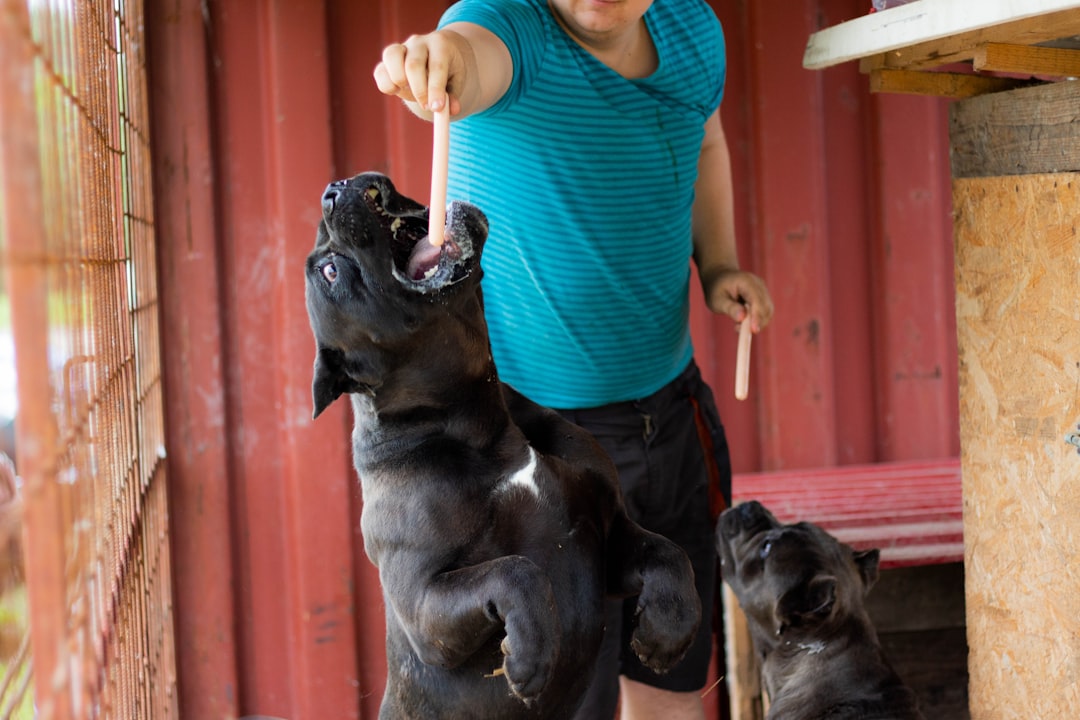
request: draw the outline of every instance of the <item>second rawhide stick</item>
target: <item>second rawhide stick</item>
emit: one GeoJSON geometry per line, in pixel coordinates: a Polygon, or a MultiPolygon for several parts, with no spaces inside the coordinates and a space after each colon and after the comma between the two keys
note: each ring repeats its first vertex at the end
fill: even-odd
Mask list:
{"type": "Polygon", "coordinates": [[[750,352],[752,335],[750,314],[748,311],[746,316],[740,325],[737,358],[735,384],[735,397],[739,400],[745,400],[748,395],[750,352]]]}

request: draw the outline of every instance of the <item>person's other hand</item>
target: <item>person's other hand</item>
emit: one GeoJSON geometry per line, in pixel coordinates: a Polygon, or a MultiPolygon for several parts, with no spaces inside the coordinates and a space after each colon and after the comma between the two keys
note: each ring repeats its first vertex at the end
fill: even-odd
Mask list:
{"type": "Polygon", "coordinates": [[[760,332],[769,322],[773,314],[774,308],[769,292],[763,280],[750,272],[735,270],[729,270],[715,275],[706,293],[706,303],[713,312],[727,315],[737,322],[741,322],[749,309],[751,317],[751,328],[754,333],[760,332]]]}

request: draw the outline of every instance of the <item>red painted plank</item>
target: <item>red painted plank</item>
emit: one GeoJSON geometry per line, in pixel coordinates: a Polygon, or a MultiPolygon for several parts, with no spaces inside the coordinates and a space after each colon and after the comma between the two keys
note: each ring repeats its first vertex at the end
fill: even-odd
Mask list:
{"type": "Polygon", "coordinates": [[[962,541],[963,524],[960,519],[923,522],[914,522],[901,524],[870,527],[862,526],[837,528],[834,533],[837,537],[846,542],[863,544],[872,543],[880,547],[890,547],[939,543],[948,540],[962,541]]]}
{"type": "Polygon", "coordinates": [[[209,99],[206,35],[202,7],[197,0],[186,0],[167,14],[160,4],[147,4],[148,66],[155,163],[155,226],[158,240],[159,288],[162,317],[162,361],[172,555],[179,703],[183,716],[202,719],[239,716],[237,649],[235,632],[230,474],[220,316],[220,281],[215,211],[212,120],[209,99]]]}
{"type": "Polygon", "coordinates": [[[904,567],[961,562],[964,558],[963,549],[963,543],[947,543],[882,550],[881,556],[880,567],[884,569],[899,567],[904,567]]]}
{"type": "Polygon", "coordinates": [[[815,28],[816,1],[787,2],[782,13],[753,2],[747,6],[751,50],[743,61],[752,63],[753,80],[749,89],[753,110],[756,180],[755,232],[764,276],[773,295],[777,311],[770,327],[754,344],[762,359],[754,367],[761,373],[762,467],[769,470],[796,467],[812,467],[836,464],[835,414],[831,309],[828,290],[827,221],[824,196],[826,159],[824,154],[822,97],[817,77],[801,70],[801,58],[806,39],[815,28]]]}
{"type": "Polygon", "coordinates": [[[303,259],[311,248],[320,211],[317,199],[332,175],[329,96],[323,7],[294,3],[253,6],[238,1],[211,5],[215,100],[218,116],[219,217],[223,255],[228,401],[236,525],[241,712],[294,718],[355,717],[359,710],[353,617],[351,534],[352,520],[348,499],[354,479],[337,459],[348,456],[344,404],[334,408],[315,426],[311,423],[310,370],[314,352],[303,303],[303,259]]]}
{"type": "MultiPolygon", "coordinates": [[[[353,584],[348,580],[352,566],[352,518],[349,502],[356,478],[343,463],[331,462],[324,468],[323,459],[349,457],[348,434],[341,432],[348,405],[343,401],[313,424],[310,370],[315,353],[304,302],[304,267],[321,215],[320,198],[327,182],[333,180],[330,97],[326,49],[326,14],[321,3],[279,3],[272,5],[267,32],[270,64],[263,70],[270,89],[264,112],[275,120],[269,126],[268,148],[274,161],[267,185],[279,236],[271,244],[277,255],[273,293],[276,373],[269,373],[275,387],[276,417],[264,420],[266,432],[277,432],[283,457],[285,560],[292,583],[289,612],[294,660],[292,680],[295,719],[359,718],[353,584]]],[[[249,252],[266,243],[264,238],[251,238],[249,252]]]]}
{"type": "Polygon", "coordinates": [[[831,467],[821,467],[770,472],[766,473],[745,473],[746,478],[769,477],[781,482],[786,478],[812,478],[840,482],[853,478],[868,477],[888,478],[901,476],[910,478],[948,476],[959,472],[960,468],[959,460],[953,456],[939,459],[923,459],[900,461],[885,463],[869,463],[831,467]]]}
{"type": "Polygon", "coordinates": [[[951,186],[948,164],[947,101],[935,98],[883,95],[874,97],[876,173],[876,208],[874,310],[878,357],[878,429],[879,459],[888,460],[959,455],[958,393],[952,247],[951,186]]]}
{"type": "Polygon", "coordinates": [[[834,507],[802,504],[796,499],[771,499],[767,497],[755,497],[780,519],[786,522],[807,521],[829,528],[872,526],[879,528],[881,533],[893,532],[889,526],[906,525],[917,520],[935,522],[962,519],[959,498],[944,498],[938,506],[904,507],[897,509],[882,505],[851,511],[837,511],[834,507]]]}
{"type": "Polygon", "coordinates": [[[282,231],[270,201],[273,191],[270,176],[282,171],[269,151],[270,134],[276,115],[267,96],[267,70],[273,63],[268,42],[269,7],[226,2],[210,4],[211,52],[216,61],[212,78],[216,119],[219,214],[223,297],[222,322],[226,340],[223,358],[226,370],[227,406],[235,530],[238,656],[241,675],[239,690],[241,713],[290,717],[297,707],[292,679],[297,669],[297,647],[292,639],[291,594],[280,589],[292,587],[294,580],[282,558],[286,557],[288,540],[283,458],[280,445],[278,402],[273,380],[277,370],[265,364],[277,354],[274,307],[282,231]]]}
{"type": "Polygon", "coordinates": [[[844,494],[818,494],[811,485],[799,493],[790,493],[778,496],[767,493],[755,493],[755,498],[764,503],[771,502],[775,505],[787,505],[801,509],[804,513],[813,512],[818,520],[828,517],[856,517],[862,514],[899,514],[948,508],[951,512],[954,504],[958,513],[961,496],[959,492],[933,492],[916,494],[902,488],[892,493],[878,492],[875,496],[865,492],[860,488],[853,487],[844,494]]]}
{"type": "MultiPolygon", "coordinates": [[[[820,81],[823,98],[825,183],[824,205],[827,216],[828,275],[816,279],[829,293],[831,313],[827,319],[833,351],[836,462],[840,464],[876,461],[874,387],[875,380],[870,295],[869,198],[872,187],[867,182],[868,170],[866,162],[869,92],[866,76],[859,72],[857,63],[846,63],[811,75],[820,81]]],[[[865,13],[867,0],[824,0],[820,4],[820,26],[826,27],[865,13]]]]}

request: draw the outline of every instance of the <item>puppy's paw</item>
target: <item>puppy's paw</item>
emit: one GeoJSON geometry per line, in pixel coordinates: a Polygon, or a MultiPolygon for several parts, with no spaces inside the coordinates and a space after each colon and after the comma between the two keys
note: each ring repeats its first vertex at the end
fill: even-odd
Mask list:
{"type": "Polygon", "coordinates": [[[656,673],[664,673],[672,668],[681,660],[692,643],[701,619],[700,601],[692,583],[670,583],[655,582],[646,584],[639,598],[636,613],[636,626],[631,638],[631,647],[641,662],[656,673]]]}
{"type": "Polygon", "coordinates": [[[519,636],[512,640],[509,634],[501,643],[501,648],[504,658],[502,669],[512,693],[527,706],[531,706],[536,700],[547,685],[556,659],[557,648],[552,635],[546,637],[533,635],[527,642],[519,636]]]}

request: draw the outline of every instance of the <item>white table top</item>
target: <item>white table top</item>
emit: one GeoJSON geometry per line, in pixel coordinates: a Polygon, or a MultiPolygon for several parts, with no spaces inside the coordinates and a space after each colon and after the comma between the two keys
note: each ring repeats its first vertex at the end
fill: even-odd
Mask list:
{"type": "Polygon", "coordinates": [[[869,14],[814,33],[810,36],[804,55],[803,66],[808,69],[818,69],[922,43],[1064,10],[1080,8],[1080,0],[917,0],[908,4],[869,14]]]}

